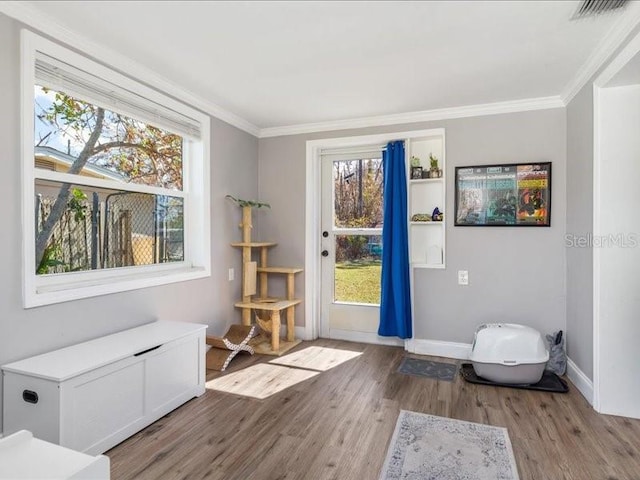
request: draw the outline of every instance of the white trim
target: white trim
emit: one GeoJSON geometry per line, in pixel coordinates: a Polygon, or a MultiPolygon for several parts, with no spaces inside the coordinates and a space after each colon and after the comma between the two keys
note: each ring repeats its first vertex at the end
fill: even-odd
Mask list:
{"type": "Polygon", "coordinates": [[[410,339],[407,343],[407,350],[411,353],[465,360],[468,360],[472,346],[471,344],[442,341],[423,339],[410,339]]]}
{"type": "Polygon", "coordinates": [[[588,402],[589,404],[594,405],[594,388],[592,382],[569,357],[567,360],[567,376],[572,383],[588,402]]]}
{"type": "MultiPolygon", "coordinates": [[[[593,218],[593,233],[594,239],[602,235],[601,224],[602,211],[601,204],[601,192],[600,188],[602,163],[601,152],[601,134],[600,123],[601,91],[612,78],[636,55],[640,52],[640,33],[638,33],[594,80],[592,88],[593,94],[593,218]]],[[[600,411],[600,372],[601,352],[600,339],[601,321],[600,306],[601,286],[600,282],[601,272],[601,249],[592,248],[593,272],[592,294],[593,298],[593,366],[592,405],[596,411],[600,411]]],[[[635,21],[634,26],[639,22],[639,18],[633,17],[635,21]]]]}
{"type": "Polygon", "coordinates": [[[400,347],[404,347],[405,341],[401,339],[393,337],[383,337],[371,332],[364,332],[334,329],[330,329],[329,338],[331,339],[348,341],[362,343],[400,347]]]}
{"type": "Polygon", "coordinates": [[[319,132],[344,130],[387,125],[396,125],[432,121],[490,115],[549,109],[566,107],[560,96],[550,96],[501,102],[429,110],[388,115],[367,117],[343,120],[293,125],[287,126],[264,128],[259,131],[259,138],[263,138],[319,132]]]}
{"type": "Polygon", "coordinates": [[[580,69],[576,75],[565,87],[560,96],[566,106],[576,95],[602,67],[623,43],[640,22],[640,2],[629,2],[629,4],[622,14],[619,19],[611,28],[608,33],[601,41],[580,69]]]}
{"type": "Polygon", "coordinates": [[[318,338],[320,321],[319,320],[321,297],[320,293],[321,273],[319,257],[320,253],[320,198],[321,180],[319,159],[320,151],[320,146],[311,142],[307,142],[306,149],[306,180],[305,203],[305,302],[305,338],[309,340],[318,338]]]}
{"type": "Polygon", "coordinates": [[[58,41],[70,46],[81,46],[82,51],[95,58],[99,58],[106,64],[113,67],[121,72],[126,72],[130,77],[144,79],[144,82],[161,91],[165,92],[190,105],[196,106],[200,110],[252,135],[258,137],[260,132],[259,128],[246,120],[206,99],[188,91],[141,64],[126,57],[107,47],[102,46],[86,37],[78,34],[56,22],[36,8],[23,2],[13,1],[2,1],[0,5],[0,12],[21,22],[26,25],[52,37],[58,41]]]}
{"type": "Polygon", "coordinates": [[[306,141],[306,151],[305,226],[305,326],[307,339],[314,339],[321,335],[325,337],[329,336],[329,332],[320,332],[321,297],[320,293],[321,279],[320,249],[321,227],[321,207],[320,203],[321,189],[321,149],[340,147],[350,147],[385,143],[398,139],[409,139],[419,137],[444,136],[444,128],[432,128],[434,129],[416,130],[369,135],[330,138],[306,141]]]}
{"type": "MultiPolygon", "coordinates": [[[[599,394],[600,384],[600,294],[601,288],[600,284],[601,266],[601,249],[592,247],[593,277],[592,281],[593,323],[593,383],[592,404],[597,412],[600,408],[600,398],[599,394]]],[[[593,188],[593,235],[595,239],[602,234],[601,229],[600,213],[601,203],[600,187],[601,179],[600,132],[600,88],[594,82],[593,87],[593,188]]]]}
{"type": "Polygon", "coordinates": [[[73,185],[78,185],[98,188],[101,189],[122,191],[180,198],[185,198],[186,194],[182,191],[147,185],[101,178],[85,176],[35,168],[34,171],[34,179],[39,179],[63,183],[69,183],[73,185]]]}
{"type": "Polygon", "coordinates": [[[129,275],[118,278],[110,277],[109,281],[97,282],[86,282],[81,286],[68,289],[48,289],[38,288],[37,292],[25,297],[25,308],[35,307],[102,295],[180,282],[208,277],[210,273],[205,268],[199,267],[179,268],[171,271],[148,273],[141,273],[137,275],[129,275]]]}
{"type": "Polygon", "coordinates": [[[608,82],[612,80],[614,76],[622,70],[630,60],[637,55],[640,50],[640,33],[631,40],[628,43],[621,52],[617,55],[594,81],[594,84],[600,87],[606,87],[608,82]]]}
{"type": "Polygon", "coordinates": [[[302,326],[295,326],[294,329],[295,338],[297,339],[304,340],[313,340],[312,338],[308,338],[307,336],[306,327],[302,326]]]}

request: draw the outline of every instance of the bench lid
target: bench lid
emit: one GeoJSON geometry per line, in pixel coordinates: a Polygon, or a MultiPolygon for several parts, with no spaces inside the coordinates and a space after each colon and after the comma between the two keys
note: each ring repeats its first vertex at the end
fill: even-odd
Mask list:
{"type": "Polygon", "coordinates": [[[158,321],[136,327],[81,343],[4,365],[0,368],[5,372],[11,372],[61,382],[123,359],[152,348],[206,329],[208,325],[182,322],[164,321],[158,321]]]}

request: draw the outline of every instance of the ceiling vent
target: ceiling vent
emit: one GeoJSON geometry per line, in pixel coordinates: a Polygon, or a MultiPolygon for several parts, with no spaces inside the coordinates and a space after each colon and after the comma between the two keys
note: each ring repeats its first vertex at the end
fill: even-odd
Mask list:
{"type": "Polygon", "coordinates": [[[572,19],[577,19],[594,16],[599,14],[606,13],[620,9],[628,3],[628,0],[583,0],[578,7],[575,13],[572,17],[572,19]]]}

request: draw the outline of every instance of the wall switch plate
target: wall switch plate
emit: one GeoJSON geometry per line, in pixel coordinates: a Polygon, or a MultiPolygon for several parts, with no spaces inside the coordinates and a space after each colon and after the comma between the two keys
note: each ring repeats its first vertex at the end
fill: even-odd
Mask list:
{"type": "Polygon", "coordinates": [[[458,284],[461,285],[467,285],[469,284],[469,280],[468,271],[464,270],[459,270],[458,273],[458,284]]]}
{"type": "Polygon", "coordinates": [[[229,268],[228,273],[228,279],[230,282],[234,280],[235,276],[235,273],[233,268],[229,268]]]}

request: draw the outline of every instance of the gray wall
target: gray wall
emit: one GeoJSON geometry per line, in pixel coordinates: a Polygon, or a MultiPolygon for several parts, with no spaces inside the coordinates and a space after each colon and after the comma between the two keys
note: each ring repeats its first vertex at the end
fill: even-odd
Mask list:
{"type": "Polygon", "coordinates": [[[26,310],[22,308],[21,293],[22,276],[21,269],[20,160],[19,99],[19,24],[0,13],[0,89],[3,107],[0,112],[0,161],[3,165],[0,180],[0,217],[4,232],[0,237],[0,305],[0,364],[3,364],[159,319],[205,323],[211,326],[208,333],[219,335],[225,332],[228,324],[240,322],[240,316],[232,305],[240,295],[239,275],[233,283],[227,282],[227,268],[234,267],[240,273],[241,255],[228,244],[239,239],[240,210],[223,198],[227,193],[252,198],[257,194],[257,172],[258,142],[256,138],[213,118],[211,133],[212,248],[212,277],[204,279],[109,295],[26,310]]]}
{"type": "MultiPolygon", "coordinates": [[[[571,179],[567,184],[567,235],[584,236],[593,233],[593,86],[589,82],[572,100],[567,107],[567,177],[571,179]]],[[[567,354],[586,376],[593,380],[593,274],[592,247],[581,248],[568,245],[566,249],[567,267],[566,277],[567,287],[567,354]]]]}
{"type": "MultiPolygon", "coordinates": [[[[447,195],[445,215],[452,219],[454,196],[454,167],[463,165],[547,161],[553,161],[552,212],[552,226],[548,228],[484,228],[454,227],[451,221],[447,223],[447,270],[418,270],[415,283],[416,313],[415,338],[469,343],[477,325],[483,322],[508,321],[528,324],[544,332],[565,328],[565,250],[564,246],[566,201],[566,118],[564,109],[546,110],[423,123],[261,139],[259,146],[259,197],[273,205],[267,220],[261,226],[262,237],[278,241],[280,246],[271,253],[274,264],[305,266],[305,148],[306,140],[442,127],[446,128],[447,195]],[[466,287],[456,285],[458,269],[469,269],[470,285],[466,287]]],[[[296,295],[304,296],[304,281],[297,281],[296,295]]],[[[295,322],[302,326],[304,319],[300,309],[295,322]]]]}

